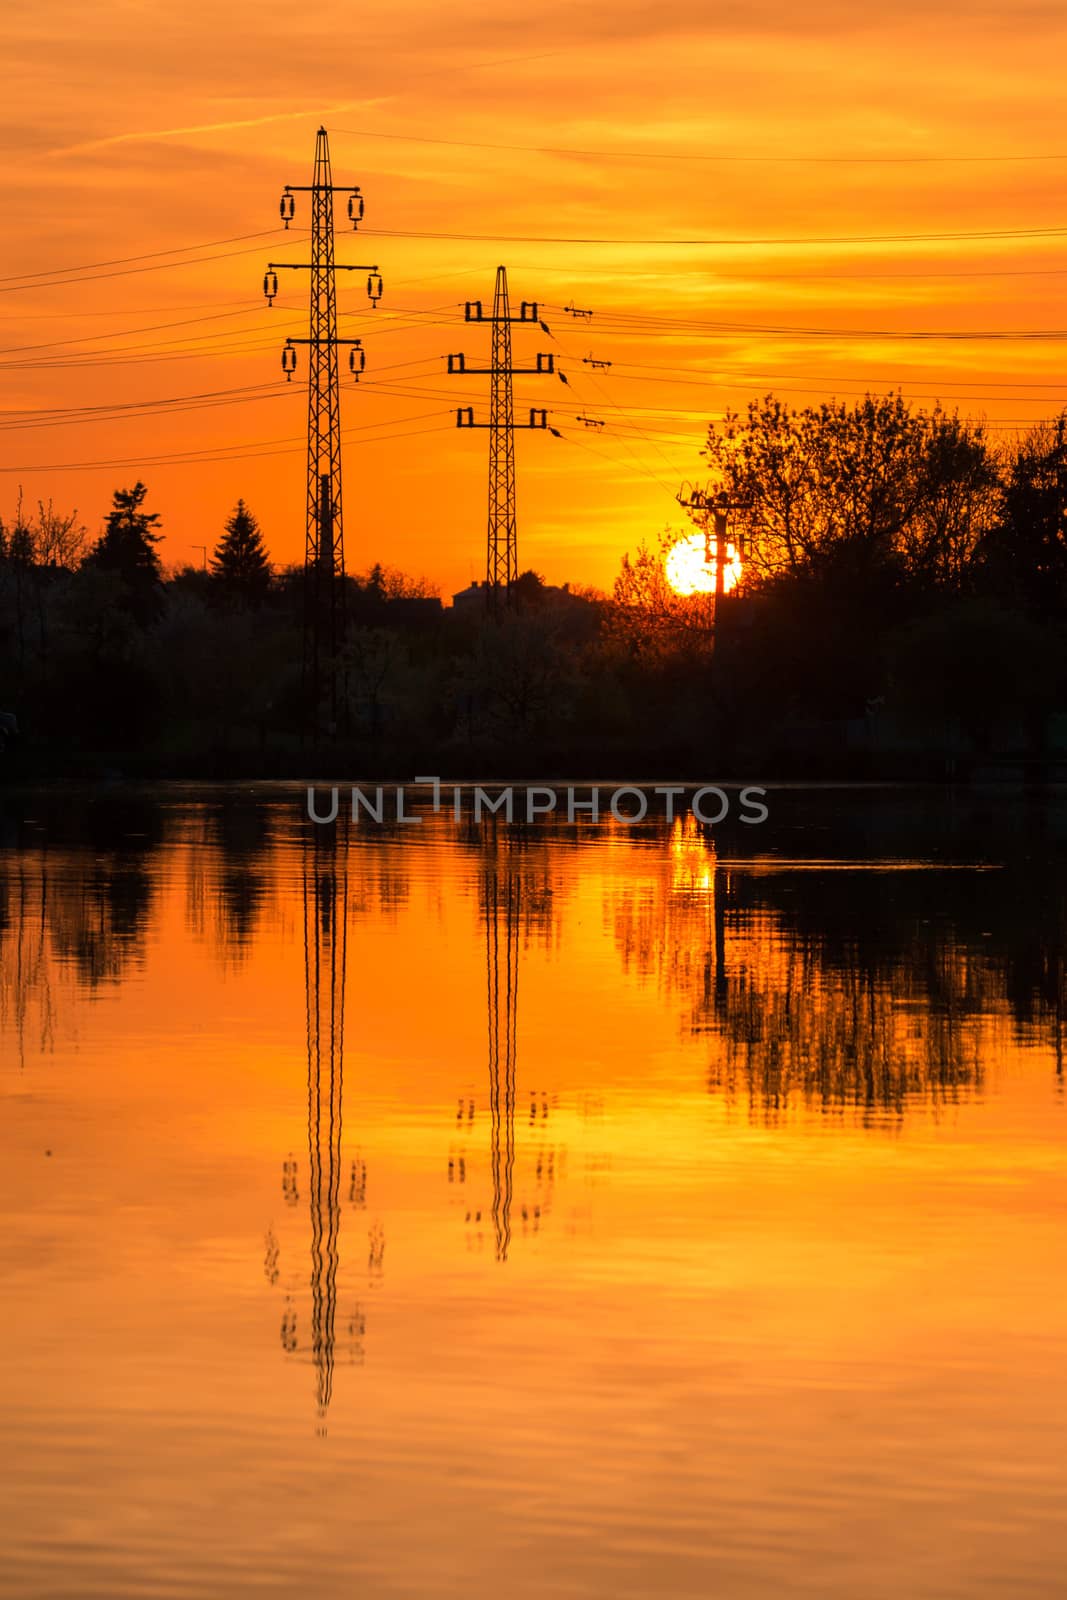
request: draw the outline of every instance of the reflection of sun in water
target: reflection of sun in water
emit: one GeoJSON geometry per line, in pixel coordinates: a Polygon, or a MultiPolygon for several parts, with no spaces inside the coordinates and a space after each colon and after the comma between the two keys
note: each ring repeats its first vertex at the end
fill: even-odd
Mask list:
{"type": "MultiPolygon", "coordinates": [[[[684,596],[715,593],[716,539],[706,540],[704,533],[698,532],[675,543],[666,557],[665,568],[668,581],[675,592],[684,596]]],[[[735,547],[727,541],[723,578],[724,592],[728,593],[737,586],[742,571],[742,563],[735,547]]]]}
{"type": "Polygon", "coordinates": [[[714,892],[714,870],[716,858],[715,844],[708,839],[690,810],[683,818],[675,817],[670,841],[671,873],[671,886],[674,891],[709,894],[714,892]]]}

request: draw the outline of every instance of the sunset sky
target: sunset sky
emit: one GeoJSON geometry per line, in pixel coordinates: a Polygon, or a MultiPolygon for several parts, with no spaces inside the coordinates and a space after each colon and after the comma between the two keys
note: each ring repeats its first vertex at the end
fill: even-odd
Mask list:
{"type": "Polygon", "coordinates": [[[287,273],[272,311],[259,290],[267,259],[307,259],[308,196],[298,196],[295,231],[277,228],[282,186],[309,183],[317,124],[329,128],[336,183],[362,186],[366,226],[338,235],[338,261],[377,261],[386,282],[381,306],[369,312],[361,280],[341,281],[342,332],[366,339],[366,381],[342,386],[346,558],[351,571],[381,560],[434,579],[446,595],[484,573],[487,434],[455,431],[457,404],[487,416],[488,380],[444,375],[449,350],[486,364],[487,332],[462,326],[462,301],[491,298],[495,266],[507,264],[513,299],[538,299],[552,334],[516,331],[515,358],[551,350],[571,381],[517,379],[517,414],[544,405],[563,437],[518,435],[519,561],[550,579],[609,585],[623,551],[682,516],[673,498],[683,478],[699,479],[706,420],[771,389],[799,403],[899,386],[916,401],[985,414],[1000,438],[1067,401],[1062,294],[1067,278],[1062,72],[1067,12],[1051,0],[908,1],[858,8],[852,0],[585,4],[485,8],[427,3],[287,5],[45,0],[8,17],[0,154],[5,204],[0,515],[9,521],[19,492],[74,508],[95,534],[115,488],[142,476],[163,519],[165,562],[200,561],[239,495],[256,511],[276,562],[302,558],[306,352],[292,385],[280,376],[283,337],[306,331],[306,278],[287,273]],[[613,366],[593,373],[581,360],[590,353],[613,366]],[[570,303],[595,313],[579,322],[561,309],[570,303]]]}

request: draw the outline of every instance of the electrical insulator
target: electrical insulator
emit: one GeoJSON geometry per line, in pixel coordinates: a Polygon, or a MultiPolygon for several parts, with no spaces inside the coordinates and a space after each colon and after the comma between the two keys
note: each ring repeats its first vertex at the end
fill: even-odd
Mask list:
{"type": "Polygon", "coordinates": [[[354,229],[358,227],[358,223],[364,218],[364,199],[357,189],[349,197],[347,210],[349,219],[352,221],[354,229]]]}
{"type": "Polygon", "coordinates": [[[457,408],[457,427],[461,428],[474,426],[474,416],[472,407],[465,408],[457,408]]]}
{"type": "Polygon", "coordinates": [[[547,413],[545,409],[538,410],[531,408],[529,426],[532,428],[538,428],[543,429],[547,427],[547,413]]]}
{"type": "Polygon", "coordinates": [[[296,351],[294,347],[288,345],[282,349],[282,368],[286,375],[287,380],[291,381],[292,375],[296,368],[296,351]]]}
{"type": "Polygon", "coordinates": [[[367,281],[367,292],[371,305],[375,307],[382,295],[383,289],[382,276],[377,272],[370,272],[367,281]]]}
{"type": "Polygon", "coordinates": [[[295,214],[295,198],[290,192],[284,192],[281,198],[279,212],[285,228],[287,229],[295,214]]]}
{"type": "Polygon", "coordinates": [[[462,352],[455,354],[449,354],[447,358],[448,366],[447,370],[449,374],[461,374],[465,372],[465,356],[462,352]]]}
{"type": "Polygon", "coordinates": [[[482,302],[478,301],[472,302],[469,301],[465,303],[465,320],[468,322],[484,320],[482,302]]]}
{"type": "Polygon", "coordinates": [[[264,276],[263,285],[264,292],[268,305],[272,305],[274,297],[278,294],[278,281],[276,272],[272,270],[268,270],[264,276]]]}
{"type": "Polygon", "coordinates": [[[357,382],[366,365],[365,351],[360,347],[352,347],[349,354],[349,362],[350,370],[357,382]]]}
{"type": "Polygon", "coordinates": [[[538,315],[538,302],[526,302],[524,301],[520,303],[520,321],[527,322],[535,322],[539,320],[538,315]]]}
{"type": "Polygon", "coordinates": [[[536,372],[539,374],[551,374],[555,372],[554,363],[554,353],[538,353],[536,360],[536,372]]]}

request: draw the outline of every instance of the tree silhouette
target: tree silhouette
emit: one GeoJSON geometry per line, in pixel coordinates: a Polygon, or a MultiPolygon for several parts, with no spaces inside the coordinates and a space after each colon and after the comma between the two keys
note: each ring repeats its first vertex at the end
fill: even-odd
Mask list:
{"type": "Polygon", "coordinates": [[[989,587],[996,593],[1012,595],[1042,616],[1062,615],[1067,601],[1067,411],[1051,421],[1038,425],[1015,448],[1006,464],[999,525],[991,531],[984,546],[989,587]]]}
{"type": "Polygon", "coordinates": [[[259,605],[267,595],[271,577],[271,565],[257,520],[243,500],[239,499],[212,557],[211,566],[212,577],[226,598],[239,604],[259,605]]]}
{"type": "Polygon", "coordinates": [[[751,572],[765,578],[781,576],[828,579],[855,592],[888,582],[960,583],[989,515],[996,476],[982,425],[940,410],[915,409],[899,393],[867,397],[850,405],[835,400],[797,410],[772,395],[750,402],[744,417],[729,411],[723,421],[711,423],[704,455],[733,507],[732,525],[744,538],[751,572]]]}
{"type": "Polygon", "coordinates": [[[121,580],[124,606],[140,625],[145,626],[159,617],[163,608],[163,577],[161,563],[154,547],[161,537],[155,530],[160,519],[158,513],[148,513],[143,510],[148,488],[139,480],[132,488],[115,491],[103,534],[88,557],[88,564],[116,574],[121,580]]]}
{"type": "Polygon", "coordinates": [[[511,602],[520,610],[539,609],[544,599],[545,580],[543,575],[529,568],[514,579],[511,586],[511,602]]]}

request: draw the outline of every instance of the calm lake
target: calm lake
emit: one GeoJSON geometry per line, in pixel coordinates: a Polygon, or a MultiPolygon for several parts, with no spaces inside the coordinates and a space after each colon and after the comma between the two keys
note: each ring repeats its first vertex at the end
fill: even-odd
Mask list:
{"type": "Polygon", "coordinates": [[[438,1600],[723,1600],[808,1595],[844,1600],[1062,1596],[1067,1568],[1067,1111],[1064,1074],[1067,794],[772,788],[766,825],[492,823],[427,814],[418,826],[310,826],[302,789],[165,788],[3,797],[0,803],[0,1092],[3,1096],[1,1398],[4,1425],[2,1597],[362,1596],[438,1600]]]}

